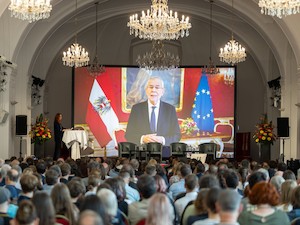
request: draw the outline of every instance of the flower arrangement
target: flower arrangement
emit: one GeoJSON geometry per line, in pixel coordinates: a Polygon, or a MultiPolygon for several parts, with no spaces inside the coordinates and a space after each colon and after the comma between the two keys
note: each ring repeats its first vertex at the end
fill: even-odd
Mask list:
{"type": "Polygon", "coordinates": [[[272,121],[268,122],[268,119],[266,114],[261,118],[260,119],[260,123],[256,125],[256,129],[257,128],[253,136],[253,139],[254,137],[256,143],[267,143],[274,144],[272,143],[276,140],[276,136],[273,132],[274,127],[273,126],[272,121]]]}
{"type": "Polygon", "coordinates": [[[197,124],[192,118],[188,118],[184,120],[183,120],[180,125],[181,134],[182,133],[183,133],[187,135],[192,135],[196,132],[198,132],[198,129],[197,124]]]}
{"type": "Polygon", "coordinates": [[[52,137],[50,129],[48,127],[48,119],[44,118],[42,113],[40,116],[37,116],[36,121],[36,122],[34,125],[33,124],[29,133],[31,136],[31,143],[40,144],[41,144],[48,140],[52,137]]]}

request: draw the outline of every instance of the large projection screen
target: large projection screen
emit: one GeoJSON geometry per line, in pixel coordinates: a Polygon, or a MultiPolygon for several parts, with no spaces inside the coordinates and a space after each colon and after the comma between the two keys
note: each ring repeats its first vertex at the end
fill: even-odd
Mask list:
{"type": "Polygon", "coordinates": [[[165,93],[161,100],[173,105],[176,109],[179,124],[182,128],[182,136],[180,142],[187,143],[190,149],[198,149],[198,145],[204,143],[214,143],[218,144],[217,158],[225,157],[228,158],[234,158],[234,142],[235,132],[234,128],[235,108],[235,80],[236,72],[235,67],[219,67],[219,74],[210,75],[202,72],[202,68],[198,67],[180,68],[170,70],[156,71],[150,71],[134,67],[106,67],[106,71],[95,79],[89,75],[87,68],[78,68],[75,70],[74,89],[74,126],[82,127],[88,132],[88,136],[92,146],[95,150],[104,148],[110,151],[110,155],[117,155],[118,151],[116,147],[118,142],[126,141],[124,136],[132,105],[146,100],[145,89],[145,85],[150,76],[158,76],[163,79],[165,87],[165,93]],[[187,124],[187,120],[192,120],[197,123],[197,128],[188,133],[184,132],[183,124],[187,124]],[[209,120],[213,122],[212,130],[208,130],[201,124],[205,120],[209,120]]]}

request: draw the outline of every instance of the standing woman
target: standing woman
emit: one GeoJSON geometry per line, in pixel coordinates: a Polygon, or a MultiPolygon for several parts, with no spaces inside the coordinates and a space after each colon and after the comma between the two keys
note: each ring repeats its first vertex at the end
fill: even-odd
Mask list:
{"type": "Polygon", "coordinates": [[[61,150],[63,146],[62,140],[63,134],[63,128],[61,123],[62,121],[62,115],[61,113],[57,113],[55,117],[54,124],[54,133],[55,145],[55,149],[53,157],[54,160],[56,160],[60,157],[61,153],[61,150]]]}

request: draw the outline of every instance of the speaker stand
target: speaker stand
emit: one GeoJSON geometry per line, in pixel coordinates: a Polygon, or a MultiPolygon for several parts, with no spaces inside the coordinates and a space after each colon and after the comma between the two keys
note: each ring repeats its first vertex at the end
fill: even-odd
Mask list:
{"type": "Polygon", "coordinates": [[[280,158],[281,158],[283,163],[284,163],[285,157],[285,139],[288,139],[286,138],[281,138],[283,137],[279,138],[282,140],[282,152],[280,156],[280,158]]]}
{"type": "Polygon", "coordinates": [[[19,155],[21,159],[22,157],[22,136],[20,136],[20,150],[19,155]]]}

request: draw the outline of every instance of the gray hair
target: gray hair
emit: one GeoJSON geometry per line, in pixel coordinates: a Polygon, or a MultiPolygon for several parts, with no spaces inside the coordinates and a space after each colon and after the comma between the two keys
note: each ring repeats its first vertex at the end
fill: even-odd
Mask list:
{"type": "Polygon", "coordinates": [[[240,194],[235,190],[233,189],[227,189],[223,191],[222,191],[219,196],[218,201],[217,201],[221,209],[221,211],[226,212],[237,212],[240,206],[241,198],[240,194]]]}
{"type": "Polygon", "coordinates": [[[149,81],[154,80],[159,80],[161,84],[162,88],[164,88],[164,83],[161,77],[157,76],[151,76],[148,80],[146,84],[145,89],[148,87],[149,81]]]}
{"type": "Polygon", "coordinates": [[[102,218],[95,212],[91,210],[86,210],[81,213],[78,221],[78,225],[85,225],[86,223],[85,224],[86,218],[87,218],[90,217],[88,218],[92,219],[92,222],[94,223],[89,223],[87,224],[100,225],[104,225],[102,218]]]}
{"type": "Polygon", "coordinates": [[[117,198],[114,192],[108,189],[104,188],[102,189],[101,189],[97,192],[97,196],[100,198],[103,203],[105,210],[109,216],[114,217],[116,216],[118,208],[118,205],[117,198]]]}

